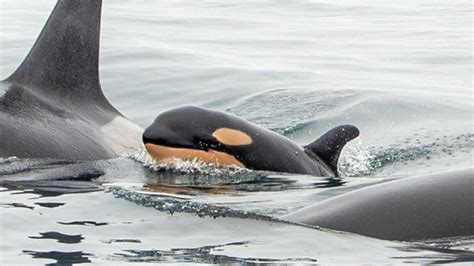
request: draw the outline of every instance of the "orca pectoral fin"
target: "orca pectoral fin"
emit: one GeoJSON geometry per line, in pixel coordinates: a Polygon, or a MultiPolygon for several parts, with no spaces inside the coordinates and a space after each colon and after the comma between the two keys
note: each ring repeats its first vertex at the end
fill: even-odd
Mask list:
{"type": "Polygon", "coordinates": [[[342,125],[332,129],[326,133],[318,139],[312,143],[304,147],[308,151],[316,155],[328,165],[334,172],[337,176],[337,165],[340,154],[344,146],[350,141],[359,136],[359,130],[355,126],[349,125],[342,125]]]}
{"type": "Polygon", "coordinates": [[[62,99],[69,99],[73,101],[92,100],[106,101],[100,86],[98,65],[99,61],[99,47],[101,12],[102,0],[59,0],[43,29],[29,53],[20,66],[6,81],[28,87],[49,96],[55,96],[62,99]]]}

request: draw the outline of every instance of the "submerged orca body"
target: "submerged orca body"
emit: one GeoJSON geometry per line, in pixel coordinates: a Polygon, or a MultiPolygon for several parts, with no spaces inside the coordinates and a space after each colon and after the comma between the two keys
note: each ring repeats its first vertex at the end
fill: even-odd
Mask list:
{"type": "Polygon", "coordinates": [[[337,176],[337,164],[340,153],[345,144],[359,135],[358,129],[353,126],[345,125],[334,128],[314,142],[304,147],[300,147],[287,138],[269,130],[262,128],[230,114],[196,107],[180,107],[160,114],[155,120],[145,131],[143,135],[143,141],[149,153],[158,160],[164,160],[175,158],[190,160],[196,158],[206,162],[228,165],[235,165],[251,169],[323,176],[337,176]]]}
{"type": "Polygon", "coordinates": [[[433,239],[437,238],[474,235],[474,169],[465,170],[434,174],[397,180],[371,186],[340,195],[283,216],[281,219],[289,221],[359,234],[382,239],[403,241],[433,239]]]}
{"type": "Polygon", "coordinates": [[[101,11],[101,0],[59,0],[32,49],[17,70],[5,80],[0,82],[0,157],[45,157],[78,160],[82,159],[89,160],[115,157],[131,148],[140,147],[141,129],[121,115],[106,99],[101,89],[99,78],[99,46],[101,11]]]}

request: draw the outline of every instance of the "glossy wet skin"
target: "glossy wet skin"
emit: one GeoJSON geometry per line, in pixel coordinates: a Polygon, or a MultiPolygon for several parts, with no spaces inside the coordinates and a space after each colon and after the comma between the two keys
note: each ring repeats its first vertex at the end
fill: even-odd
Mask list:
{"type": "Polygon", "coordinates": [[[71,160],[92,160],[112,158],[129,151],[140,147],[141,128],[125,118],[108,102],[102,91],[99,78],[99,53],[101,12],[102,0],[63,0],[58,2],[37,40],[25,59],[11,76],[0,82],[0,157],[6,158],[13,156],[24,158],[55,158],[71,160]]]}
{"type": "Polygon", "coordinates": [[[416,177],[406,177],[401,179],[367,187],[334,197],[304,208],[281,217],[284,220],[315,226],[350,232],[382,239],[407,241],[459,236],[465,236],[474,235],[474,168],[433,174],[416,177]]]}
{"type": "Polygon", "coordinates": [[[230,114],[196,107],[181,107],[160,114],[155,120],[145,131],[143,135],[143,141],[150,154],[160,160],[164,160],[173,158],[188,159],[196,158],[208,162],[223,164],[232,164],[251,169],[326,176],[332,176],[336,175],[330,168],[315,155],[294,143],[290,140],[269,130],[257,126],[230,114]]]}
{"type": "Polygon", "coordinates": [[[211,149],[221,151],[226,151],[228,147],[237,146],[244,146],[252,143],[252,137],[246,132],[254,132],[250,124],[246,125],[245,121],[235,117],[221,113],[195,107],[180,107],[160,114],[155,120],[146,130],[143,135],[143,139],[144,143],[150,143],[177,148],[187,148],[205,150],[211,149]],[[243,136],[247,136],[250,140],[245,142],[230,143],[220,141],[213,135],[223,130],[234,130],[243,136]]]}

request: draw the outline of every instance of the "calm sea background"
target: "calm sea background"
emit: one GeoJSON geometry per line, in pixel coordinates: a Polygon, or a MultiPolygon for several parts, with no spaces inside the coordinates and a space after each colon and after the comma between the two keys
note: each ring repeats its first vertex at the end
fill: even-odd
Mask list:
{"type": "MultiPolygon", "coordinates": [[[[103,8],[100,69],[103,90],[110,102],[131,120],[145,128],[160,112],[181,105],[195,105],[227,111],[284,135],[303,145],[311,141],[338,124],[353,124],[360,128],[361,136],[343,151],[339,169],[346,183],[336,185],[324,179],[294,176],[277,176],[261,182],[255,173],[223,173],[204,169],[197,175],[171,174],[155,171],[142,151],[119,159],[91,163],[42,160],[0,159],[0,180],[6,181],[0,187],[0,264],[25,263],[76,262],[120,263],[133,262],[229,263],[255,262],[358,263],[370,262],[392,263],[460,260],[452,250],[466,250],[463,256],[473,259],[474,239],[469,239],[416,245],[381,241],[363,237],[275,223],[269,219],[348,190],[374,182],[426,173],[465,168],[474,164],[473,71],[473,1],[404,0],[400,1],[257,0],[195,1],[104,0],[103,8]],[[240,195],[211,195],[199,192],[178,197],[142,185],[164,182],[206,186],[218,184],[222,178],[233,183],[240,195]],[[62,181],[54,184],[37,180],[85,177],[99,177],[101,182],[62,181]],[[199,218],[221,212],[228,218],[199,218]],[[426,248],[431,245],[445,247],[448,251],[426,248]]],[[[27,54],[53,7],[56,1],[0,0],[0,80],[11,74],[27,54]]]]}

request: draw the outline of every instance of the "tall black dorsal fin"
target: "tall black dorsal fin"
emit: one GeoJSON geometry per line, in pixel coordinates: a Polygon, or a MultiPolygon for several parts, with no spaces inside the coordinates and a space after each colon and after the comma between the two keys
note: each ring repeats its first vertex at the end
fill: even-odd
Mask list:
{"type": "Polygon", "coordinates": [[[332,129],[326,133],[318,139],[312,143],[304,147],[316,155],[326,163],[334,172],[337,176],[337,166],[339,157],[342,150],[345,145],[350,141],[355,138],[359,136],[359,130],[355,126],[349,125],[342,125],[332,129]]]}
{"type": "Polygon", "coordinates": [[[69,99],[73,101],[90,100],[92,99],[108,103],[104,96],[100,86],[98,65],[99,61],[99,47],[101,12],[102,0],[58,0],[56,5],[47,22],[31,50],[20,66],[7,80],[44,93],[49,96],[57,96],[65,100],[69,99]]]}

